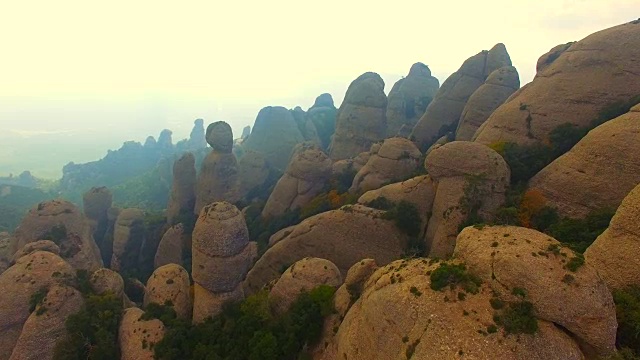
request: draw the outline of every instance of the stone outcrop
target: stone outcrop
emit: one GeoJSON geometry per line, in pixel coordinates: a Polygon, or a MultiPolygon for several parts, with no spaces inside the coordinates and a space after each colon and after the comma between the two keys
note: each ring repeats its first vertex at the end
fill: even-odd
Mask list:
{"type": "Polygon", "coordinates": [[[112,293],[115,297],[124,299],[125,294],[124,291],[124,281],[120,274],[112,270],[106,268],[102,268],[95,271],[90,278],[90,284],[92,289],[96,294],[101,295],[108,293],[112,293]]]}
{"type": "Polygon", "coordinates": [[[60,255],[60,250],[59,246],[52,241],[48,240],[41,240],[33,242],[27,244],[22,248],[16,252],[13,256],[11,263],[14,264],[22,257],[30,254],[37,251],[43,251],[52,253],[56,255],[60,255]]]}
{"type": "Polygon", "coordinates": [[[546,69],[550,65],[563,53],[572,45],[576,42],[568,42],[570,43],[562,44],[558,45],[552,48],[551,50],[540,57],[537,62],[536,69],[537,73],[539,73],[546,69]]]}
{"type": "Polygon", "coordinates": [[[624,289],[632,285],[639,286],[640,282],[640,243],[640,185],[634,188],[625,198],[612,219],[608,227],[585,252],[585,258],[587,263],[595,268],[611,290],[624,289]]]}
{"type": "Polygon", "coordinates": [[[154,260],[154,268],[158,268],[164,265],[171,264],[183,265],[183,252],[186,244],[185,237],[189,235],[184,233],[184,227],[181,223],[173,226],[167,230],[160,241],[154,260]]]}
{"type": "MultiPolygon", "coordinates": [[[[261,189],[269,179],[270,171],[269,167],[263,155],[254,151],[248,151],[238,160],[239,182],[239,193],[242,198],[253,195],[252,192],[261,189]]],[[[252,199],[246,199],[250,201],[252,199]]]]}
{"type": "Polygon", "coordinates": [[[196,119],[194,122],[194,126],[191,131],[188,143],[190,149],[199,149],[207,147],[206,136],[204,126],[204,119],[196,119]]]}
{"type": "Polygon", "coordinates": [[[59,256],[49,252],[37,251],[21,258],[12,266],[0,275],[0,305],[0,330],[0,359],[9,359],[14,348],[17,343],[25,323],[31,314],[30,307],[30,300],[33,295],[42,289],[53,288],[54,285],[61,285],[65,280],[75,277],[75,269],[59,256]]]}
{"type": "Polygon", "coordinates": [[[371,154],[369,159],[365,165],[359,170],[354,179],[349,192],[358,193],[376,189],[390,182],[403,180],[412,175],[420,165],[420,160],[422,155],[415,145],[408,139],[397,137],[385,139],[380,148],[376,152],[371,154]]]}
{"type": "Polygon", "coordinates": [[[107,216],[108,222],[106,230],[102,241],[99,245],[100,252],[104,265],[107,266],[111,264],[111,260],[113,251],[113,245],[115,225],[118,217],[122,209],[115,207],[111,207],[107,212],[107,216]]]}
{"type": "Polygon", "coordinates": [[[560,215],[575,218],[584,218],[589,212],[605,208],[616,209],[625,197],[640,181],[640,159],[637,155],[640,151],[640,104],[628,113],[597,127],[589,133],[569,151],[547,166],[531,179],[528,187],[538,189],[546,197],[549,205],[557,208],[560,215]]]}
{"type": "Polygon", "coordinates": [[[452,74],[442,85],[413,130],[410,137],[423,152],[438,139],[448,132],[455,131],[466,104],[471,95],[481,86],[492,72],[502,67],[511,65],[511,61],[504,44],[498,43],[490,50],[481,52],[466,60],[462,65],[459,70],[452,74]]]}
{"type": "Polygon", "coordinates": [[[84,300],[81,293],[75,289],[64,285],[53,285],[39,305],[37,305],[35,310],[27,319],[11,355],[10,360],[53,359],[54,350],[56,343],[64,338],[67,334],[65,324],[66,318],[75,313],[84,306],[84,300]]]}
{"type": "Polygon", "coordinates": [[[108,210],[111,208],[113,200],[113,196],[110,190],[106,187],[93,187],[83,195],[83,208],[85,216],[89,219],[93,228],[93,237],[99,249],[101,249],[106,231],[109,224],[108,215],[108,210]]]}
{"type": "Polygon", "coordinates": [[[166,211],[167,223],[172,224],[179,222],[181,215],[192,215],[195,204],[196,171],[195,166],[195,156],[189,152],[179,158],[173,165],[173,180],[172,187],[166,211]]]}
{"type": "Polygon", "coordinates": [[[164,324],[159,319],[147,320],[141,320],[142,315],[144,315],[144,311],[138,308],[129,308],[124,311],[120,324],[118,335],[119,345],[121,353],[121,360],[154,360],[154,353],[153,349],[154,345],[161,341],[164,336],[165,330],[164,324]]]}
{"type": "Polygon", "coordinates": [[[477,130],[499,106],[503,104],[520,86],[519,76],[515,67],[511,66],[504,66],[492,72],[483,85],[478,88],[471,96],[464,107],[457,129],[455,139],[461,141],[471,141],[477,130]]]}
{"type": "Polygon", "coordinates": [[[490,223],[496,211],[505,202],[505,195],[510,179],[510,171],[508,166],[500,155],[493,150],[481,144],[469,142],[456,141],[446,144],[432,151],[425,160],[425,166],[437,189],[425,238],[430,257],[447,258],[453,253],[460,226],[469,219],[480,222],[490,223]]]}
{"type": "Polygon", "coordinates": [[[70,202],[63,200],[52,200],[38,204],[29,211],[13,234],[13,253],[27,244],[39,240],[51,240],[59,246],[61,256],[77,269],[84,269],[92,271],[103,266],[99,250],[93,238],[91,224],[78,208],[70,202]]]}
{"type": "Polygon", "coordinates": [[[494,226],[481,229],[470,227],[464,229],[459,235],[454,256],[467,264],[470,271],[489,284],[492,290],[506,300],[515,300],[525,294],[524,298],[532,303],[538,318],[560,325],[583,343],[586,350],[594,350],[600,355],[606,356],[614,351],[617,325],[615,307],[611,293],[594,268],[587,264],[571,271],[567,264],[577,255],[549,236],[531,229],[509,226],[494,226]],[[521,289],[516,296],[514,289],[521,289]]]}
{"type": "Polygon", "coordinates": [[[379,267],[373,259],[364,259],[355,264],[349,269],[345,278],[344,284],[336,291],[334,299],[334,305],[339,316],[344,317],[353,303],[359,298],[364,288],[364,285],[369,278],[379,267]]]}
{"type": "Polygon", "coordinates": [[[290,110],[293,117],[303,138],[305,142],[312,143],[320,147],[321,142],[316,128],[313,122],[308,119],[305,111],[299,106],[298,106],[291,110],[290,110]]]}
{"type": "Polygon", "coordinates": [[[324,93],[317,97],[312,107],[308,109],[306,116],[309,121],[315,126],[322,148],[327,150],[330,145],[332,137],[335,131],[336,123],[337,110],[335,107],[333,99],[331,95],[327,93],[324,93]]]}
{"type": "Polygon", "coordinates": [[[481,285],[478,294],[466,293],[462,301],[458,297],[463,290],[459,287],[452,290],[447,287],[441,291],[432,290],[429,274],[440,266],[423,259],[399,260],[379,269],[366,281],[361,293],[343,320],[334,336],[332,331],[320,341],[328,344],[321,359],[331,360],[340,359],[364,360],[369,359],[514,359],[532,359],[536,360],[559,359],[581,360],[584,356],[575,340],[548,321],[538,319],[538,330],[535,335],[520,334],[516,336],[507,336],[502,329],[497,328],[495,333],[487,333],[488,326],[494,325],[494,311],[490,304],[492,293],[486,284],[481,285]]]}
{"type": "Polygon", "coordinates": [[[431,72],[428,66],[419,62],[413,64],[407,76],[397,81],[389,93],[387,109],[386,108],[387,130],[386,137],[391,137],[398,136],[400,129],[404,126],[412,129],[423,114],[428,106],[435,96],[439,88],[439,81],[431,75],[431,72]]]}
{"type": "Polygon", "coordinates": [[[345,95],[344,100],[337,113],[336,128],[330,147],[330,157],[335,161],[354,157],[360,153],[369,150],[372,144],[383,139],[386,134],[386,116],[387,98],[384,92],[384,82],[378,74],[368,71],[360,76],[350,84],[345,95]]]}
{"type": "Polygon", "coordinates": [[[475,136],[476,141],[486,144],[497,142],[511,142],[521,144],[548,143],[550,133],[561,124],[570,123],[582,128],[589,126],[591,122],[597,119],[602,111],[613,104],[628,101],[640,93],[640,84],[638,77],[640,66],[636,59],[640,58],[640,27],[633,24],[624,24],[597,32],[574,44],[559,54],[555,60],[539,71],[533,81],[516,93],[493,113],[475,136]]]}
{"type": "Polygon", "coordinates": [[[306,258],[296,262],[285,271],[275,284],[269,293],[269,303],[276,314],[281,314],[286,312],[297,298],[302,291],[310,291],[320,285],[327,285],[336,288],[342,284],[342,277],[340,272],[336,265],[327,260],[318,258],[306,258]]]}
{"type": "Polygon", "coordinates": [[[151,303],[155,303],[161,305],[171,304],[171,306],[175,311],[178,317],[182,319],[191,319],[192,313],[192,301],[190,291],[190,281],[188,273],[182,266],[174,264],[169,264],[156,269],[147,281],[146,290],[144,298],[144,307],[151,303]]]}
{"type": "Polygon", "coordinates": [[[241,284],[257,255],[257,248],[255,243],[249,243],[249,236],[244,217],[236,207],[226,202],[217,202],[203,208],[194,228],[192,239],[192,276],[198,290],[194,296],[194,321],[199,322],[210,316],[215,316],[222,309],[203,305],[201,304],[215,302],[215,299],[224,299],[231,294],[233,299],[243,299],[241,284]]]}
{"type": "Polygon", "coordinates": [[[165,150],[173,148],[172,137],[173,132],[172,131],[168,129],[163,129],[165,130],[162,130],[158,138],[157,143],[157,148],[165,150]]]}
{"type": "Polygon", "coordinates": [[[332,163],[331,159],[318,147],[313,145],[308,145],[298,151],[292,158],[283,176],[280,178],[268,199],[262,212],[262,216],[266,218],[271,217],[276,217],[283,214],[288,210],[293,210],[304,207],[315,197],[323,191],[331,175],[332,163]]]}
{"type": "Polygon", "coordinates": [[[132,261],[137,261],[140,249],[142,245],[144,234],[144,218],[145,214],[143,210],[132,208],[121,210],[114,226],[114,233],[113,250],[110,268],[116,271],[120,271],[132,265],[132,261]]]}
{"type": "Polygon", "coordinates": [[[253,267],[247,276],[244,285],[245,292],[248,294],[257,292],[266,284],[279,278],[282,270],[299,260],[308,257],[314,257],[326,259],[335,264],[344,276],[351,266],[362,259],[369,258],[375,259],[378,264],[385,264],[402,256],[407,244],[407,237],[391,221],[382,219],[382,211],[372,209],[359,205],[347,205],[340,209],[319,214],[306,219],[296,226],[290,233],[267,250],[253,267]]]}
{"type": "Polygon", "coordinates": [[[207,141],[213,149],[206,157],[203,162],[200,173],[198,174],[196,186],[196,201],[194,211],[196,215],[200,213],[201,209],[207,205],[217,201],[228,201],[235,204],[239,199],[239,191],[238,166],[236,156],[232,153],[233,143],[233,136],[231,128],[226,122],[220,121],[209,125],[207,129],[207,141]]]}
{"type": "Polygon", "coordinates": [[[304,140],[290,111],[283,107],[266,107],[261,110],[257,117],[251,133],[248,139],[244,141],[243,146],[246,150],[252,150],[262,154],[265,158],[270,166],[279,171],[284,171],[289,161],[291,152],[294,146],[304,140]]]}

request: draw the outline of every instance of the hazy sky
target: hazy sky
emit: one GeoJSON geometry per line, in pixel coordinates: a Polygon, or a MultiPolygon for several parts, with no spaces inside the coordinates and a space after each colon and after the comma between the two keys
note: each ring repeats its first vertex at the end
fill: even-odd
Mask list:
{"type": "MultiPolygon", "coordinates": [[[[0,0],[0,175],[39,165],[19,158],[25,148],[43,152],[40,158],[50,167],[58,168],[70,160],[81,162],[99,158],[110,148],[117,148],[125,140],[143,141],[147,134],[157,135],[166,126],[174,131],[174,141],[187,136],[195,118],[202,117],[207,122],[228,120],[237,136],[243,125],[252,124],[259,109],[265,105],[301,106],[307,109],[319,93],[331,92],[338,106],[350,81],[365,71],[379,72],[387,82],[386,91],[418,60],[427,64],[441,83],[469,57],[500,42],[505,43],[524,84],[533,78],[538,57],[557,44],[581,39],[593,32],[640,17],[638,0],[401,1],[295,0],[245,1],[142,1],[0,0]]],[[[41,173],[51,174],[43,165],[41,173]]]]}

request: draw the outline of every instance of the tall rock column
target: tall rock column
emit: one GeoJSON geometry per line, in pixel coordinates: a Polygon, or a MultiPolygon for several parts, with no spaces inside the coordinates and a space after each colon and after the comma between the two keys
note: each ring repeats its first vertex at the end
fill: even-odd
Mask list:
{"type": "Polygon", "coordinates": [[[168,223],[172,224],[180,222],[180,215],[192,214],[195,203],[195,191],[196,181],[195,158],[193,154],[189,152],[184,154],[181,158],[176,161],[173,166],[173,183],[166,214],[168,223]]]}
{"type": "Polygon", "coordinates": [[[222,310],[222,306],[227,302],[241,301],[244,297],[242,283],[257,256],[257,247],[255,242],[249,242],[249,235],[243,214],[232,204],[225,202],[215,202],[203,208],[194,228],[192,246],[192,275],[194,282],[194,293],[193,322],[200,322],[209,317],[219,314],[222,310]]]}
{"type": "Polygon", "coordinates": [[[83,195],[83,207],[85,216],[89,219],[93,228],[93,236],[96,243],[101,250],[104,238],[108,225],[108,210],[112,207],[113,197],[111,191],[106,187],[93,187],[83,195]]]}

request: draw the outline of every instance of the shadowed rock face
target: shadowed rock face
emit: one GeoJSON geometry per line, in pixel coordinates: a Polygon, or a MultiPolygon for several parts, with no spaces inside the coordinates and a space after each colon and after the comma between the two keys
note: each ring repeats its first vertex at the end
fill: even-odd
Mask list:
{"type": "Polygon", "coordinates": [[[330,157],[335,161],[354,157],[360,153],[369,150],[372,144],[383,139],[386,134],[386,116],[387,98],[384,92],[384,82],[378,74],[371,72],[366,72],[351,83],[346,93],[345,98],[338,112],[336,123],[336,129],[330,149],[330,157]]]}
{"type": "Polygon", "coordinates": [[[195,204],[196,171],[195,166],[195,156],[191,153],[186,153],[173,164],[173,182],[166,213],[167,219],[167,223],[174,224],[181,215],[192,214],[195,204]]]}
{"type": "Polygon", "coordinates": [[[312,122],[315,127],[323,149],[327,149],[330,145],[332,136],[335,132],[337,111],[335,107],[333,99],[331,95],[327,93],[324,93],[317,97],[314,104],[307,112],[307,119],[312,122]]]}
{"type": "Polygon", "coordinates": [[[114,228],[113,252],[111,260],[111,270],[120,271],[132,266],[131,262],[137,262],[140,249],[142,245],[144,234],[144,211],[139,209],[132,208],[122,210],[119,214],[115,223],[114,228]]]}
{"type": "Polygon", "coordinates": [[[189,141],[188,139],[189,148],[194,149],[198,149],[205,148],[207,145],[203,119],[196,119],[194,122],[194,126],[190,134],[189,141]]]}
{"type": "MultiPolygon", "coordinates": [[[[640,73],[640,64],[637,60],[640,56],[640,27],[635,24],[629,23],[597,32],[573,44],[563,51],[564,46],[553,51],[558,57],[541,67],[534,80],[513,95],[489,117],[485,124],[475,135],[475,141],[487,144],[498,142],[511,142],[522,144],[547,143],[550,133],[561,124],[570,123],[580,127],[586,127],[597,118],[602,111],[619,102],[625,102],[640,94],[640,83],[637,78],[640,73]]],[[[552,59],[556,56],[546,55],[547,61],[552,59]]]]}
{"type": "Polygon", "coordinates": [[[233,145],[233,135],[232,130],[229,124],[223,121],[219,121],[211,124],[207,127],[206,138],[207,143],[212,147],[214,151],[218,151],[224,153],[231,153],[233,145]]]}
{"type": "Polygon", "coordinates": [[[439,88],[439,80],[432,76],[429,67],[421,63],[416,63],[411,68],[407,77],[401,79],[396,82],[389,93],[387,109],[386,108],[387,128],[386,137],[392,137],[398,135],[400,130],[403,126],[412,129],[423,114],[428,106],[435,96],[439,88]]]}
{"type": "Polygon", "coordinates": [[[467,101],[471,96],[485,81],[492,72],[502,67],[511,65],[511,60],[504,45],[500,43],[488,51],[483,51],[468,59],[463,63],[459,70],[452,74],[442,85],[413,130],[410,137],[423,152],[438,139],[448,132],[455,131],[467,101]]]}

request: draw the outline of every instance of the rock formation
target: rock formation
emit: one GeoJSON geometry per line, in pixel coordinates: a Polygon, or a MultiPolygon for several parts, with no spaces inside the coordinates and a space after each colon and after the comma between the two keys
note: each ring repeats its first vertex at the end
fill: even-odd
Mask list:
{"type": "Polygon", "coordinates": [[[637,155],[640,151],[640,104],[628,113],[595,128],[568,152],[547,166],[531,179],[529,186],[541,191],[547,200],[549,205],[557,208],[560,215],[575,218],[584,218],[589,212],[605,208],[616,209],[625,197],[640,181],[640,159],[637,155]]]}
{"type": "Polygon", "coordinates": [[[337,113],[336,128],[332,141],[329,155],[334,161],[352,158],[364,151],[368,151],[372,144],[383,139],[386,134],[386,120],[385,115],[387,104],[387,98],[384,92],[384,82],[378,74],[372,72],[368,72],[363,74],[351,83],[345,95],[344,100],[337,113]]]}
{"type": "Polygon", "coordinates": [[[511,66],[504,66],[492,72],[483,85],[478,88],[471,96],[463,109],[456,133],[456,140],[463,141],[470,141],[473,137],[477,130],[499,106],[503,104],[520,86],[519,76],[515,67],[511,66]]]}
{"type": "Polygon", "coordinates": [[[239,187],[238,172],[238,166],[236,158],[232,152],[233,142],[233,136],[231,128],[226,122],[220,121],[210,124],[207,128],[207,141],[213,149],[207,156],[203,162],[200,172],[197,179],[196,192],[196,201],[194,211],[195,215],[199,214],[202,208],[207,205],[217,201],[228,201],[234,203],[239,200],[238,185],[239,187]]]}
{"type": "Polygon", "coordinates": [[[249,136],[251,132],[251,126],[245,126],[243,129],[242,133],[240,138],[243,140],[246,140],[249,136]]]}
{"type": "Polygon", "coordinates": [[[595,268],[611,290],[622,289],[635,285],[640,285],[640,248],[640,184],[627,195],[618,209],[609,226],[585,252],[585,258],[587,263],[595,268]]]}
{"type": "Polygon", "coordinates": [[[124,311],[120,324],[118,335],[119,345],[121,353],[121,360],[154,360],[154,355],[153,346],[164,338],[165,326],[159,319],[147,320],[140,319],[145,312],[138,308],[129,308],[124,311]]]}
{"type": "Polygon", "coordinates": [[[158,268],[164,265],[171,264],[183,265],[183,253],[185,246],[185,236],[189,235],[184,233],[184,228],[183,224],[177,224],[167,230],[163,236],[159,244],[154,260],[154,268],[158,268]]]}
{"type": "Polygon", "coordinates": [[[75,313],[84,306],[84,300],[80,292],[75,289],[65,285],[52,285],[42,301],[31,314],[25,322],[19,337],[9,360],[53,359],[54,349],[58,341],[62,340],[67,334],[65,323],[67,317],[75,313]]]}
{"type": "Polygon", "coordinates": [[[385,184],[390,182],[403,180],[415,173],[416,169],[420,166],[420,159],[422,155],[415,145],[408,139],[397,137],[393,137],[385,140],[377,152],[371,153],[370,157],[365,166],[360,169],[354,179],[349,192],[359,193],[378,188],[385,184]]]}
{"type": "Polygon", "coordinates": [[[83,208],[85,216],[92,222],[91,224],[93,228],[93,237],[99,249],[101,248],[107,228],[109,224],[108,217],[108,210],[112,207],[113,197],[111,191],[105,187],[93,187],[83,195],[83,208]]]}
{"type": "Polygon", "coordinates": [[[229,298],[236,300],[244,298],[241,285],[257,254],[257,248],[255,243],[249,243],[249,236],[244,217],[236,207],[226,202],[216,202],[203,208],[194,228],[192,240],[192,276],[195,284],[193,320],[199,322],[210,316],[215,316],[220,312],[223,301],[229,298]]]}
{"type": "Polygon", "coordinates": [[[481,144],[469,142],[454,141],[446,144],[432,151],[426,158],[425,166],[437,189],[425,238],[430,257],[448,258],[453,252],[459,227],[468,220],[480,222],[491,222],[496,211],[505,202],[505,193],[510,181],[510,171],[508,166],[500,155],[493,150],[481,144]]]}
{"type": "Polygon", "coordinates": [[[6,232],[0,232],[0,274],[6,270],[9,266],[9,264],[13,255],[13,245],[10,243],[12,242],[10,234],[6,232]]]}
{"type": "Polygon", "coordinates": [[[483,51],[466,60],[462,65],[459,70],[454,73],[444,82],[411,133],[411,138],[423,152],[430,146],[438,139],[448,132],[455,131],[467,101],[471,96],[485,81],[492,72],[502,67],[511,65],[511,61],[504,45],[500,43],[494,46],[490,51],[483,51]]]}
{"type": "Polygon", "coordinates": [[[320,147],[321,142],[316,128],[313,122],[308,119],[305,111],[299,106],[290,111],[305,142],[312,143],[320,147]]]}
{"type": "Polygon", "coordinates": [[[615,306],[610,292],[594,268],[587,264],[571,271],[567,264],[577,255],[554,239],[546,235],[531,229],[508,226],[494,226],[481,229],[470,227],[463,230],[458,237],[454,256],[467,264],[470,271],[485,281],[500,298],[514,300],[522,296],[533,304],[536,316],[540,319],[560,325],[586,346],[586,349],[593,348],[599,355],[606,356],[614,351],[617,325],[615,306]]]}
{"type": "Polygon", "coordinates": [[[145,214],[142,210],[134,208],[129,208],[121,211],[118,216],[114,228],[114,233],[113,250],[110,268],[116,271],[120,271],[131,267],[137,261],[140,249],[142,245],[144,234],[144,218],[145,214]]]}
{"type": "Polygon", "coordinates": [[[167,219],[167,223],[174,224],[180,221],[180,217],[186,215],[190,216],[192,214],[195,204],[196,169],[195,168],[195,158],[193,154],[188,151],[173,164],[173,182],[166,213],[167,219]]]}
{"type": "Polygon", "coordinates": [[[191,132],[189,137],[188,144],[190,149],[198,149],[205,148],[207,145],[203,119],[196,119],[194,122],[194,126],[191,132]]]}
{"type": "Polygon", "coordinates": [[[387,130],[386,137],[391,137],[398,136],[400,129],[404,126],[412,129],[423,114],[428,106],[435,96],[439,88],[439,80],[432,76],[428,66],[419,62],[412,65],[408,75],[397,81],[389,93],[387,109],[386,108],[387,130]]]}
{"type": "MultiPolygon", "coordinates": [[[[239,178],[239,192],[242,198],[249,196],[255,196],[253,192],[261,189],[269,179],[270,170],[264,156],[257,152],[253,151],[247,151],[238,162],[239,178]]],[[[250,201],[252,199],[246,199],[250,201]]]]}
{"type": "Polygon", "coordinates": [[[171,304],[170,306],[174,309],[179,319],[191,319],[192,313],[192,301],[190,291],[190,280],[187,271],[181,266],[174,264],[170,264],[157,268],[147,281],[146,290],[144,298],[144,307],[151,303],[155,303],[161,305],[171,304]]]}
{"type": "Polygon", "coordinates": [[[333,99],[331,95],[327,93],[324,93],[317,97],[312,107],[308,109],[306,116],[308,120],[312,122],[315,127],[323,149],[327,149],[330,145],[332,137],[335,131],[336,123],[337,110],[335,107],[333,99]]]}
{"type": "Polygon", "coordinates": [[[290,111],[283,107],[266,107],[261,110],[258,115],[249,138],[243,143],[243,147],[247,150],[252,150],[262,154],[266,159],[268,164],[279,171],[283,172],[289,162],[291,151],[296,144],[305,141],[302,136],[290,111]]]}
{"type": "Polygon", "coordinates": [[[576,42],[570,42],[565,44],[561,44],[554,47],[548,52],[540,57],[537,62],[536,69],[537,73],[541,73],[544,70],[556,60],[563,53],[572,45],[576,42]]]}
{"type": "Polygon", "coordinates": [[[90,223],[78,208],[70,202],[63,200],[52,200],[38,204],[29,211],[13,234],[13,253],[27,244],[39,240],[51,240],[59,246],[61,256],[77,269],[84,269],[92,271],[103,266],[99,250],[92,236],[92,227],[90,223]]]}
{"type": "Polygon", "coordinates": [[[293,156],[283,176],[280,178],[272,192],[263,210],[262,215],[265,218],[278,216],[283,214],[288,210],[293,210],[303,207],[324,190],[331,175],[332,161],[319,147],[310,144],[302,149],[293,156]]]}
{"type": "Polygon", "coordinates": [[[102,241],[99,245],[100,252],[103,262],[106,266],[110,265],[113,251],[113,245],[115,225],[118,217],[122,209],[115,207],[110,207],[107,212],[107,218],[108,224],[102,241]]]}
{"type": "Polygon", "coordinates": [[[60,247],[52,241],[48,240],[41,240],[33,242],[27,244],[22,248],[16,252],[13,256],[11,263],[14,264],[22,257],[30,254],[37,251],[43,251],[52,253],[56,255],[60,255],[60,247]]]}
{"type": "Polygon", "coordinates": [[[364,288],[365,284],[369,277],[379,268],[374,259],[364,259],[352,266],[348,271],[343,285],[335,292],[334,302],[335,308],[339,316],[344,317],[353,303],[359,298],[364,288]]]}
{"type": "Polygon", "coordinates": [[[124,291],[124,281],[120,274],[112,270],[104,268],[102,268],[95,271],[90,278],[90,284],[92,289],[96,294],[101,295],[108,293],[112,293],[115,297],[124,299],[125,294],[124,291]]]}
{"type": "Polygon", "coordinates": [[[75,269],[60,257],[52,253],[41,251],[37,251],[21,258],[12,266],[0,275],[0,305],[0,329],[0,359],[9,359],[14,348],[17,343],[25,323],[31,314],[30,307],[30,300],[33,295],[42,289],[52,288],[55,284],[62,284],[65,279],[73,278],[75,274],[75,269]]]}
{"type": "Polygon", "coordinates": [[[358,205],[348,205],[340,209],[319,214],[306,219],[296,226],[289,234],[266,251],[250,271],[244,284],[246,294],[257,292],[266,284],[280,277],[282,269],[306,257],[314,257],[326,259],[334,263],[344,275],[352,265],[364,258],[372,258],[379,264],[385,264],[402,256],[407,244],[407,237],[391,221],[380,218],[383,212],[358,205]]]}
{"type": "MultiPolygon", "coordinates": [[[[560,52],[556,59],[538,73],[532,82],[520,90],[494,112],[475,136],[476,141],[486,144],[497,142],[512,142],[520,144],[547,143],[551,132],[561,124],[570,123],[582,128],[587,126],[599,117],[599,113],[613,104],[628,101],[640,93],[640,83],[634,74],[640,74],[640,64],[636,61],[640,56],[640,27],[633,24],[624,24],[597,32],[572,45],[563,52],[555,50],[560,52]]],[[[556,56],[550,56],[546,59],[552,59],[556,56]]]]}
{"type": "Polygon", "coordinates": [[[336,265],[329,261],[324,259],[314,258],[306,258],[296,262],[286,270],[275,284],[269,293],[269,303],[276,314],[281,314],[286,312],[297,298],[302,291],[310,291],[316,287],[322,285],[326,285],[338,288],[342,283],[342,277],[340,272],[336,265]]]}
{"type": "Polygon", "coordinates": [[[158,148],[162,150],[168,150],[172,148],[173,148],[172,137],[172,131],[168,129],[163,129],[165,130],[162,130],[158,138],[157,145],[158,148]]]}

